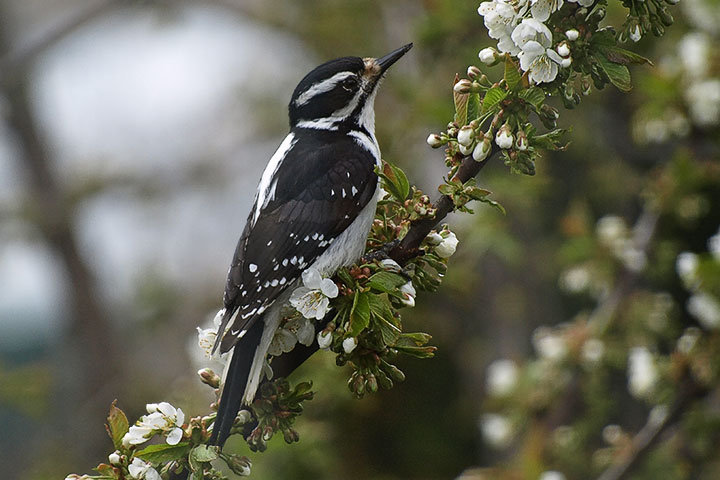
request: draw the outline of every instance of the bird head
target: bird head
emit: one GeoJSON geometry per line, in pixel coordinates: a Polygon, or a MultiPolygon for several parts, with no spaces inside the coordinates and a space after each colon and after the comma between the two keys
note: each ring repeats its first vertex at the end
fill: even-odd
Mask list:
{"type": "Polygon", "coordinates": [[[329,61],[315,68],[300,81],[293,94],[289,106],[290,128],[312,128],[330,130],[337,130],[341,124],[348,123],[364,127],[370,132],[374,131],[374,112],[373,107],[376,90],[387,69],[412,48],[412,44],[408,44],[379,58],[344,57],[329,61]]]}

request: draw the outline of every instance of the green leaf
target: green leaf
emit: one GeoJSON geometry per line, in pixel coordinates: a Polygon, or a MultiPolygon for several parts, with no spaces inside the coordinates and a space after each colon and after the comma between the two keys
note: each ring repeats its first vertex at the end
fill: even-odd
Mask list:
{"type": "Polygon", "coordinates": [[[161,444],[151,445],[135,453],[135,456],[140,458],[148,462],[156,464],[180,459],[186,456],[190,448],[189,442],[182,442],[175,445],[161,444]]]}
{"type": "Polygon", "coordinates": [[[377,291],[389,293],[394,291],[398,287],[407,282],[401,275],[385,271],[379,271],[371,276],[368,281],[368,286],[377,291]]]}
{"type": "Polygon", "coordinates": [[[520,87],[522,83],[522,79],[517,66],[511,58],[510,55],[506,55],[505,59],[504,72],[504,78],[506,83],[511,91],[516,91],[520,87]]]}
{"type": "Polygon", "coordinates": [[[384,187],[394,198],[400,202],[404,202],[410,194],[410,185],[406,175],[400,168],[386,162],[383,166],[383,171],[379,175],[384,181],[384,187]]]}
{"type": "Polygon", "coordinates": [[[545,93],[541,88],[535,87],[530,87],[530,88],[522,90],[518,93],[518,97],[533,105],[537,110],[541,107],[544,102],[546,98],[545,93]]]}
{"type": "Polygon", "coordinates": [[[634,52],[622,48],[615,45],[611,46],[601,46],[597,49],[611,62],[622,65],[637,64],[646,64],[653,65],[653,63],[647,58],[634,52]]]}
{"type": "Polygon", "coordinates": [[[485,113],[499,109],[499,103],[507,97],[507,91],[501,88],[496,86],[489,89],[486,93],[483,99],[483,112],[485,113]]]}
{"type": "Polygon", "coordinates": [[[352,308],[350,315],[350,319],[348,329],[346,333],[346,337],[354,337],[356,336],[369,325],[370,317],[370,313],[368,293],[364,293],[359,290],[356,290],[352,308]]]}
{"type": "Polygon", "coordinates": [[[387,294],[369,295],[370,312],[380,332],[382,340],[384,344],[390,346],[394,345],[402,332],[397,323],[389,298],[387,294]]]}
{"type": "Polygon", "coordinates": [[[471,93],[468,98],[467,109],[467,121],[468,123],[475,119],[479,117],[480,113],[480,93],[471,93]]]}
{"type": "Polygon", "coordinates": [[[218,448],[214,446],[204,445],[199,445],[193,449],[190,455],[192,457],[199,462],[203,463],[212,461],[218,458],[218,448]]]}
{"type": "Polygon", "coordinates": [[[432,346],[419,347],[419,346],[397,346],[392,347],[398,350],[398,351],[421,359],[428,358],[432,358],[437,348],[432,346]]]}
{"type": "Polygon", "coordinates": [[[116,406],[117,399],[112,402],[107,419],[106,429],[116,449],[122,449],[122,439],[129,430],[129,423],[127,418],[123,411],[116,406]]]}
{"type": "Polygon", "coordinates": [[[594,57],[597,61],[598,65],[608,77],[611,83],[617,87],[621,91],[626,92],[630,91],[632,87],[630,72],[626,66],[610,61],[601,53],[600,53],[594,57]]]}

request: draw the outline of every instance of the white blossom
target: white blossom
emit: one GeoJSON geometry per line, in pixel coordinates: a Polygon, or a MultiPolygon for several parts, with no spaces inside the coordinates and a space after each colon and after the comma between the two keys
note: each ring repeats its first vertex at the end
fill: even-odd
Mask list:
{"type": "Polygon", "coordinates": [[[401,286],[399,290],[403,297],[401,300],[403,304],[409,307],[414,307],[415,303],[416,291],[412,283],[412,281],[408,281],[408,282],[401,286]]]}
{"type": "Polygon", "coordinates": [[[560,9],[564,3],[563,0],[531,0],[531,11],[533,19],[543,22],[547,20],[551,14],[560,9]]]}
{"type": "Polygon", "coordinates": [[[353,337],[349,337],[349,338],[344,339],[342,343],[343,349],[347,354],[351,353],[357,346],[358,345],[357,338],[353,337]]]}
{"type": "Polygon", "coordinates": [[[302,273],[303,286],[296,288],[291,295],[289,302],[300,313],[306,318],[321,320],[330,309],[329,304],[329,299],[337,297],[338,293],[338,286],[330,279],[322,277],[318,270],[312,268],[308,268],[302,273]]]}
{"type": "Polygon", "coordinates": [[[675,266],[676,272],[687,288],[693,288],[697,282],[697,273],[699,262],[697,255],[691,252],[681,252],[676,259],[675,266]]]}
{"type": "Polygon", "coordinates": [[[502,415],[493,413],[483,414],[480,420],[480,425],[483,437],[488,444],[496,448],[500,448],[507,447],[512,440],[513,432],[512,426],[508,418],[502,415]]]}
{"type": "Polygon", "coordinates": [[[449,258],[455,253],[457,246],[459,242],[456,236],[453,232],[449,232],[443,239],[441,243],[435,247],[435,252],[439,257],[444,258],[449,258]]]}
{"type": "Polygon", "coordinates": [[[144,461],[137,457],[136,456],[128,467],[129,474],[135,479],[140,480],[161,480],[161,477],[157,471],[153,468],[152,468],[151,464],[144,461]]]}
{"type": "Polygon", "coordinates": [[[492,0],[494,1],[483,2],[478,9],[478,13],[484,17],[484,23],[491,38],[498,40],[498,49],[502,52],[506,52],[516,56],[519,50],[511,38],[511,35],[515,26],[519,22],[519,17],[513,6],[505,0],[492,0]]]}
{"type": "Polygon", "coordinates": [[[584,342],[581,351],[581,356],[584,361],[590,364],[597,364],[601,360],[604,355],[605,349],[604,343],[600,340],[596,338],[591,338],[584,342]]]}
{"type": "Polygon", "coordinates": [[[438,233],[436,232],[432,232],[427,235],[426,240],[429,245],[437,246],[438,245],[443,241],[443,237],[438,233]]]}
{"type": "Polygon", "coordinates": [[[517,366],[514,361],[507,359],[499,359],[491,363],[487,369],[487,377],[486,384],[489,394],[493,396],[504,396],[512,392],[517,384],[519,375],[517,366]]]}
{"type": "Polygon", "coordinates": [[[486,47],[479,51],[478,56],[481,62],[487,65],[493,65],[496,61],[497,52],[494,48],[490,47],[486,47]]]}
{"type": "Polygon", "coordinates": [[[562,57],[567,57],[569,56],[571,52],[569,46],[566,42],[562,42],[557,46],[557,50],[558,54],[562,57]]]}
{"type": "Polygon", "coordinates": [[[390,258],[386,258],[379,262],[381,267],[385,270],[390,272],[397,273],[402,271],[402,267],[394,260],[390,258]]]}
{"type": "Polygon", "coordinates": [[[625,222],[621,217],[614,215],[606,215],[598,220],[596,227],[596,232],[600,242],[609,247],[614,247],[627,238],[628,232],[625,222]]]}
{"type": "Polygon", "coordinates": [[[268,349],[268,353],[273,356],[279,356],[284,353],[287,353],[293,350],[298,341],[297,336],[289,330],[285,328],[278,328],[275,333],[268,349]]]}
{"type": "Polygon", "coordinates": [[[616,445],[622,440],[623,436],[623,431],[622,427],[616,424],[608,424],[603,428],[602,433],[602,437],[605,442],[609,445],[616,445]]]}
{"type": "Polygon", "coordinates": [[[707,244],[708,249],[711,254],[716,261],[720,262],[720,231],[708,239],[707,244]]]}
{"type": "Polygon", "coordinates": [[[571,293],[578,293],[584,291],[589,287],[591,278],[588,268],[584,266],[574,266],[564,271],[561,275],[559,281],[559,286],[565,291],[571,293]]]}
{"type": "Polygon", "coordinates": [[[696,327],[687,327],[684,332],[682,336],[678,339],[676,347],[679,352],[686,354],[690,353],[696,344],[699,339],[701,335],[701,331],[696,327]]]}
{"type": "Polygon", "coordinates": [[[324,349],[329,348],[332,342],[333,337],[332,336],[332,332],[324,330],[317,334],[317,340],[319,348],[324,349]]]}
{"type": "Polygon", "coordinates": [[[121,463],[121,459],[120,452],[116,450],[108,456],[108,460],[111,465],[118,465],[121,463]]]}
{"type": "Polygon", "coordinates": [[[490,139],[485,138],[476,145],[472,153],[473,159],[478,162],[481,162],[487,158],[491,150],[492,145],[490,139]]]}
{"type": "Polygon", "coordinates": [[[469,125],[465,125],[460,128],[457,134],[457,140],[460,145],[467,147],[472,146],[474,138],[474,133],[473,128],[469,125]]]}
{"type": "Polygon", "coordinates": [[[706,76],[708,70],[711,47],[710,40],[707,34],[700,32],[691,32],[682,37],[678,43],[678,55],[686,75],[691,78],[702,78],[706,76]]]}
{"type": "Polygon", "coordinates": [[[629,33],[629,38],[634,42],[638,42],[642,37],[642,32],[640,28],[639,24],[635,24],[632,28],[629,33]]]}
{"type": "Polygon", "coordinates": [[[156,434],[160,433],[166,436],[167,443],[171,445],[176,445],[181,440],[184,433],[182,427],[185,417],[181,409],[177,409],[167,402],[146,404],[146,408],[148,415],[143,416],[137,421],[135,425],[131,426],[122,441],[125,446],[142,444],[147,441],[156,434]]]}
{"type": "Polygon", "coordinates": [[[688,312],[696,318],[703,327],[709,330],[716,330],[720,329],[720,303],[716,297],[704,292],[700,292],[693,295],[688,299],[687,304],[688,312]]]}
{"type": "Polygon", "coordinates": [[[538,327],[533,334],[532,339],[533,346],[540,357],[547,360],[556,361],[562,360],[567,355],[567,346],[565,341],[562,336],[556,333],[553,329],[546,327],[538,327]]]}
{"type": "Polygon", "coordinates": [[[552,82],[556,77],[558,73],[558,67],[562,64],[563,60],[554,49],[545,47],[541,43],[531,40],[524,44],[522,51],[517,55],[520,62],[520,66],[522,70],[529,73],[528,77],[530,81],[536,84],[552,82]]]}
{"type": "Polygon", "coordinates": [[[568,39],[568,40],[573,41],[577,40],[579,37],[579,31],[575,29],[570,29],[565,32],[565,34],[568,39]]]}
{"type": "Polygon", "coordinates": [[[503,149],[507,149],[512,147],[514,140],[512,134],[508,128],[501,128],[496,134],[495,141],[498,146],[503,149]]]}
{"type": "Polygon", "coordinates": [[[564,474],[558,471],[546,471],[542,472],[538,478],[538,480],[566,480],[566,478],[564,474]]]}
{"type": "Polygon", "coordinates": [[[633,347],[630,352],[628,363],[628,386],[630,393],[639,398],[645,397],[652,392],[658,379],[658,373],[652,355],[646,347],[633,347]]]}
{"type": "Polygon", "coordinates": [[[577,3],[583,7],[589,7],[594,4],[596,0],[567,0],[570,2],[577,3]]]}
{"type": "Polygon", "coordinates": [[[433,148],[438,148],[443,145],[445,143],[440,135],[434,134],[430,134],[427,138],[427,144],[433,148]]]}
{"type": "Polygon", "coordinates": [[[511,35],[512,40],[519,49],[523,49],[528,42],[533,41],[538,43],[543,47],[550,47],[552,43],[552,34],[546,25],[534,18],[524,18],[520,24],[515,27],[511,35]]]}
{"type": "Polygon", "coordinates": [[[685,97],[689,107],[691,116],[694,122],[701,126],[710,126],[720,122],[720,79],[715,78],[691,84],[685,92],[685,97]]]}

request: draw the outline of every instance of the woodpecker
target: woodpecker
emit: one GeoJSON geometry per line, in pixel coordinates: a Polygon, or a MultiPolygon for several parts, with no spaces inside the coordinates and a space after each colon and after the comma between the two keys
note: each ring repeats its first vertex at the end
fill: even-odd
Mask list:
{"type": "Polygon", "coordinates": [[[408,44],[380,58],[343,57],[322,64],[306,75],[295,88],[289,104],[290,131],[269,161],[261,177],[254,203],[236,248],[228,274],[215,347],[223,353],[232,350],[210,443],[221,446],[225,443],[241,405],[251,405],[257,392],[269,346],[281,321],[280,312],[306,268],[315,268],[326,278],[342,267],[350,265],[361,257],[374,216],[380,187],[374,168],[380,165],[381,157],[374,130],[374,102],[378,86],[388,68],[410,50],[413,44],[408,44]]]}

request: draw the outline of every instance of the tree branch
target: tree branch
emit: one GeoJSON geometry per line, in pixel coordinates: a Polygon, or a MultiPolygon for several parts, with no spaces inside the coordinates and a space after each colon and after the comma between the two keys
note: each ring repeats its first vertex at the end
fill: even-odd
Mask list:
{"type": "Polygon", "coordinates": [[[615,463],[601,474],[597,480],[620,480],[627,477],[633,470],[658,442],[663,432],[678,421],[684,412],[689,408],[699,399],[706,395],[709,391],[689,379],[682,384],[680,392],[674,403],[665,414],[659,418],[651,413],[646,424],[635,436],[629,449],[617,459],[615,463]]]}

